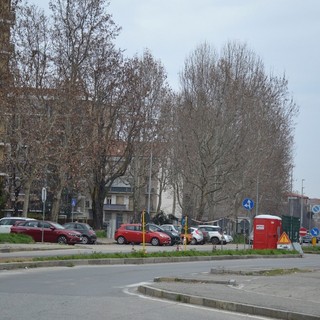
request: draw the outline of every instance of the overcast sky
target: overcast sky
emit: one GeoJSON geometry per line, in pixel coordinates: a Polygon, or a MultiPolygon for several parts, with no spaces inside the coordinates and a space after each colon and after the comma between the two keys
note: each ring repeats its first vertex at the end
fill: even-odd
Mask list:
{"type": "MultiPolygon", "coordinates": [[[[280,76],[284,73],[289,82],[288,87],[293,98],[299,107],[300,113],[296,120],[293,181],[293,190],[301,194],[303,178],[303,193],[310,198],[320,198],[320,144],[319,140],[320,120],[320,83],[319,79],[320,69],[320,0],[110,0],[109,9],[116,24],[122,27],[121,33],[117,40],[118,46],[126,50],[127,55],[141,54],[147,47],[156,59],[160,60],[166,69],[169,82],[174,89],[179,89],[178,73],[182,68],[186,58],[196,47],[204,42],[219,50],[228,42],[234,40],[246,43],[250,49],[261,58],[265,65],[266,70],[280,76]]],[[[40,7],[47,8],[49,0],[28,0],[40,7]]]]}

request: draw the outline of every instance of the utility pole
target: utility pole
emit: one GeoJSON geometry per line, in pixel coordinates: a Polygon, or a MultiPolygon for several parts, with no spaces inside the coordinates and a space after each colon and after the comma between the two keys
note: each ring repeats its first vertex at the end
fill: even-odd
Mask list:
{"type": "Polygon", "coordinates": [[[300,227],[303,227],[303,196],[304,188],[303,183],[305,180],[306,179],[302,179],[301,194],[301,206],[300,210],[301,208],[300,217],[300,227]]]}

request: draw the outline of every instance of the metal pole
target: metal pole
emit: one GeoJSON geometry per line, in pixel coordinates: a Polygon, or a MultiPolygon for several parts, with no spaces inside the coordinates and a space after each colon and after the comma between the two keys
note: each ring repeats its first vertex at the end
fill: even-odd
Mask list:
{"type": "Polygon", "coordinates": [[[43,202],[43,208],[42,223],[43,221],[42,226],[42,242],[44,242],[44,225],[45,211],[45,199],[43,202]]]}
{"type": "Polygon", "coordinates": [[[42,236],[41,238],[43,243],[44,241],[44,226],[45,210],[45,205],[47,194],[47,192],[46,187],[43,187],[42,190],[42,195],[41,193],[43,205],[42,223],[42,236]]]}
{"type": "Polygon", "coordinates": [[[149,173],[149,178],[148,195],[148,208],[147,208],[149,216],[151,216],[150,213],[150,209],[151,193],[151,184],[152,178],[151,180],[152,176],[152,163],[153,159],[151,158],[153,158],[152,149],[151,150],[150,158],[149,173]]]}
{"type": "Polygon", "coordinates": [[[256,208],[255,213],[256,217],[258,215],[259,205],[259,175],[257,175],[256,190],[256,208]]]}
{"type": "Polygon", "coordinates": [[[301,206],[300,210],[301,208],[300,217],[300,227],[304,226],[303,225],[303,189],[304,191],[303,183],[305,180],[306,179],[302,179],[301,195],[301,206]]]}

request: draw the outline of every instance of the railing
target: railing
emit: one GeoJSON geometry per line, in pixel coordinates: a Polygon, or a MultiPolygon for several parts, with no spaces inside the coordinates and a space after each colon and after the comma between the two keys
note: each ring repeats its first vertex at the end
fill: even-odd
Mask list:
{"type": "Polygon", "coordinates": [[[105,204],[103,209],[106,210],[111,211],[111,210],[115,211],[119,211],[128,210],[128,206],[123,204],[105,204]]]}

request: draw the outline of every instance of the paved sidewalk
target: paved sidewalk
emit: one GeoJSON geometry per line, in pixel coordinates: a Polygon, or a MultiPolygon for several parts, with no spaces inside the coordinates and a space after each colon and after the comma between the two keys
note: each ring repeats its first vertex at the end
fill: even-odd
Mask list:
{"type": "Polygon", "coordinates": [[[233,273],[213,273],[194,275],[190,278],[178,279],[155,279],[155,282],[147,286],[140,286],[138,290],[143,294],[182,302],[233,311],[279,319],[302,320],[311,320],[320,319],[320,305],[319,301],[320,293],[320,266],[318,270],[314,270],[307,272],[301,272],[284,275],[268,276],[256,274],[248,275],[241,275],[233,273]]]}

